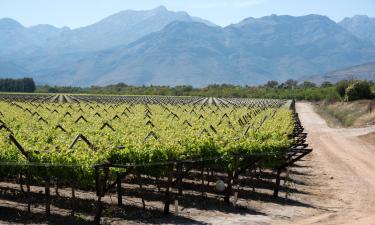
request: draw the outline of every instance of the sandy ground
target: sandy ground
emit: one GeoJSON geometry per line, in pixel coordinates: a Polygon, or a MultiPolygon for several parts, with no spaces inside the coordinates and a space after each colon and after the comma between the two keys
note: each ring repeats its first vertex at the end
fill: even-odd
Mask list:
{"type": "Polygon", "coordinates": [[[316,188],[313,192],[315,195],[310,196],[309,203],[320,209],[312,215],[306,215],[292,220],[293,224],[375,224],[375,147],[357,136],[366,134],[374,131],[375,127],[340,129],[329,128],[324,120],[315,113],[312,106],[307,103],[299,103],[297,106],[297,111],[304,126],[309,135],[308,140],[314,150],[311,159],[314,164],[314,172],[326,174],[331,179],[323,180],[317,176],[316,188]]]}
{"type": "MultiPolygon", "coordinates": [[[[308,103],[297,103],[297,111],[308,135],[308,142],[313,149],[312,153],[303,160],[297,163],[297,166],[290,169],[290,178],[295,182],[291,182],[292,189],[296,191],[291,193],[285,201],[285,192],[281,192],[280,199],[276,201],[266,198],[255,197],[248,200],[241,200],[237,203],[243,208],[223,207],[219,200],[214,202],[218,207],[198,209],[187,204],[182,208],[178,217],[174,216],[167,218],[157,218],[147,221],[115,219],[104,219],[104,224],[226,224],[246,225],[251,224],[351,224],[375,224],[375,146],[370,142],[373,136],[369,133],[375,132],[375,126],[360,128],[329,128],[326,123],[314,110],[312,105],[308,103]]],[[[0,224],[27,224],[19,221],[6,222],[0,219],[0,224]]]]}

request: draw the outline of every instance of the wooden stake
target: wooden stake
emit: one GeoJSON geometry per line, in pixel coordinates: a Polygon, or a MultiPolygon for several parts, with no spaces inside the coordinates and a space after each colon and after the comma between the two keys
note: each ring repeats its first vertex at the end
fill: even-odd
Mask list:
{"type": "Polygon", "coordinates": [[[116,177],[117,183],[117,194],[118,202],[118,206],[122,206],[123,205],[122,201],[122,197],[121,182],[121,178],[119,174],[117,174],[117,179],[116,177]]]}
{"type": "Polygon", "coordinates": [[[46,214],[48,217],[50,214],[50,179],[48,176],[45,180],[45,200],[46,204],[45,208],[46,214]]]}
{"type": "Polygon", "coordinates": [[[72,211],[71,212],[71,216],[74,216],[75,214],[75,185],[73,181],[71,184],[71,192],[72,196],[71,203],[71,207],[72,211]]]}

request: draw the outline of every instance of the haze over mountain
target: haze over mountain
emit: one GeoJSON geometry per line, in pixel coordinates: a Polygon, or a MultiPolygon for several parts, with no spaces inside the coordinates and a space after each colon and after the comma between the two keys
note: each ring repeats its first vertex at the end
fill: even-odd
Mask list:
{"type": "Polygon", "coordinates": [[[350,18],[346,18],[342,20],[342,21],[338,23],[343,27],[348,30],[361,39],[369,41],[375,44],[375,18],[371,18],[367,16],[363,15],[357,15],[355,16],[350,18]]]}
{"type": "Polygon", "coordinates": [[[334,83],[341,80],[353,80],[357,79],[362,80],[370,80],[375,81],[375,62],[369,62],[371,63],[367,63],[350,67],[348,68],[341,69],[323,74],[324,75],[318,75],[310,76],[302,79],[300,80],[305,80],[312,81],[316,83],[321,83],[325,81],[328,81],[334,83]]]}
{"type": "Polygon", "coordinates": [[[361,35],[352,33],[342,23],[338,24],[324,16],[312,15],[298,17],[273,15],[260,18],[248,18],[238,23],[225,27],[216,26],[208,21],[190,16],[184,12],[170,12],[164,6],[147,11],[139,11],[127,10],[108,17],[92,25],[72,30],[68,28],[57,28],[47,25],[41,25],[28,28],[11,19],[0,19],[0,77],[10,77],[29,74],[39,83],[63,85],[101,85],[120,82],[136,85],[152,84],[165,85],[187,85],[202,86],[215,83],[247,84],[251,85],[264,83],[268,80],[284,81],[289,78],[295,79],[314,74],[319,74],[375,60],[375,45],[361,35]]]}

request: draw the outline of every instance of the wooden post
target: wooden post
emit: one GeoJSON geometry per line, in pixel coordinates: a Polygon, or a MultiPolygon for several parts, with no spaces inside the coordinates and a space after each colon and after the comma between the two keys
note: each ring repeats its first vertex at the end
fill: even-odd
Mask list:
{"type": "Polygon", "coordinates": [[[183,180],[182,173],[182,163],[177,163],[177,178],[180,177],[180,179],[178,181],[178,195],[181,196],[182,196],[183,193],[182,188],[182,178],[183,180]]]}
{"type": "Polygon", "coordinates": [[[210,170],[211,169],[207,168],[207,185],[208,189],[210,185],[210,170]]]}
{"type": "Polygon", "coordinates": [[[45,207],[46,215],[49,216],[50,214],[50,178],[47,176],[45,179],[45,201],[46,205],[45,207]]]}
{"type": "Polygon", "coordinates": [[[96,224],[100,224],[101,216],[103,209],[102,197],[104,197],[105,193],[106,184],[109,173],[109,169],[108,165],[104,165],[103,171],[104,169],[104,175],[103,179],[100,179],[100,175],[99,166],[95,166],[96,186],[97,196],[98,196],[96,212],[94,219],[94,223],[96,224]]]}
{"type": "Polygon", "coordinates": [[[201,194],[203,198],[204,195],[204,189],[205,191],[204,182],[204,165],[202,161],[202,165],[200,166],[202,166],[201,171],[201,194]]]}
{"type": "Polygon", "coordinates": [[[21,173],[19,174],[19,178],[20,190],[22,194],[24,194],[24,190],[23,185],[24,181],[23,180],[23,174],[21,173]]]}
{"type": "Polygon", "coordinates": [[[75,214],[75,185],[73,181],[71,184],[71,195],[72,193],[71,202],[71,207],[72,211],[71,212],[71,216],[74,216],[75,214]]]}
{"type": "Polygon", "coordinates": [[[121,178],[119,173],[117,173],[116,181],[117,185],[117,192],[118,206],[122,206],[123,205],[122,201],[122,197],[121,182],[121,178]]]}
{"type": "Polygon", "coordinates": [[[236,205],[237,200],[238,196],[238,191],[239,187],[238,183],[239,179],[239,172],[238,168],[239,164],[239,156],[237,155],[235,155],[234,168],[233,187],[234,185],[235,191],[234,205],[236,205]]]}
{"type": "Polygon", "coordinates": [[[27,195],[27,210],[29,214],[31,211],[31,206],[30,191],[30,184],[31,178],[29,173],[27,173],[26,178],[27,195]]]}
{"type": "Polygon", "coordinates": [[[170,189],[172,185],[173,174],[173,170],[174,164],[170,164],[168,170],[168,180],[165,195],[165,200],[164,209],[163,213],[166,215],[169,214],[170,198],[170,189]]]}
{"type": "Polygon", "coordinates": [[[232,190],[232,183],[233,175],[233,171],[228,171],[228,178],[226,192],[224,199],[224,201],[226,204],[230,204],[230,197],[232,190]]]}
{"type": "MultiPolygon", "coordinates": [[[[144,191],[143,190],[142,179],[140,171],[137,171],[137,177],[140,189],[140,192],[144,191]]],[[[146,207],[143,195],[141,194],[142,207],[144,211],[146,208],[146,207]]]]}
{"type": "Polygon", "coordinates": [[[279,168],[278,170],[277,168],[276,180],[274,190],[273,197],[276,198],[278,197],[279,188],[280,186],[280,182],[281,168],[279,168]]]}

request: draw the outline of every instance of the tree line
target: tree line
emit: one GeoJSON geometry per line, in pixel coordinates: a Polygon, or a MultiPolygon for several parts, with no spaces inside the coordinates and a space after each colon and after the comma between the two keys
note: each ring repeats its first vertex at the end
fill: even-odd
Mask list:
{"type": "Polygon", "coordinates": [[[176,86],[156,86],[152,85],[148,86],[134,86],[121,83],[104,86],[78,87],[44,86],[39,86],[36,92],[51,93],[75,93],[125,95],[149,95],[182,96],[236,97],[247,98],[266,98],[291,99],[315,101],[324,100],[330,101],[351,100],[366,98],[372,98],[371,88],[375,90],[375,86],[373,82],[361,81],[359,86],[357,81],[341,81],[337,83],[324,82],[320,85],[307,81],[300,83],[296,80],[290,79],[282,83],[275,81],[268,81],[266,84],[257,86],[242,86],[226,84],[214,84],[199,88],[188,85],[176,86]],[[346,94],[346,89],[351,86],[346,94]],[[358,91],[358,89],[364,90],[366,91],[358,91]],[[365,93],[359,95],[356,93],[365,93]]]}
{"type": "Polygon", "coordinates": [[[0,77],[0,91],[3,92],[33,92],[36,90],[36,86],[33,79],[31,78],[12,79],[8,78],[2,79],[0,77]]]}
{"type": "Polygon", "coordinates": [[[32,78],[12,79],[0,79],[0,91],[5,92],[27,92],[52,93],[102,94],[103,95],[109,94],[116,95],[154,95],[177,96],[201,96],[224,97],[257,98],[295,99],[299,100],[318,101],[322,100],[331,101],[337,101],[344,100],[349,101],[353,100],[373,98],[375,89],[375,84],[371,81],[349,80],[343,80],[336,83],[324,82],[319,85],[309,81],[299,82],[296,80],[290,79],[282,83],[273,80],[269,81],[263,85],[255,86],[244,86],[225,84],[214,84],[203,87],[194,87],[189,85],[173,86],[134,86],[121,83],[104,86],[78,87],[66,86],[54,86],[44,85],[36,87],[32,78]]]}

